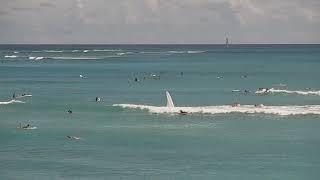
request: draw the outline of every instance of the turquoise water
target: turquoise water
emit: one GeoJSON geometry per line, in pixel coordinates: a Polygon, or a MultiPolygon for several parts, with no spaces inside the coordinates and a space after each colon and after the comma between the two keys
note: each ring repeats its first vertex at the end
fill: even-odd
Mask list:
{"type": "Polygon", "coordinates": [[[250,114],[243,113],[211,114],[196,113],[184,116],[164,113],[154,114],[144,110],[116,107],[112,104],[136,104],[164,106],[166,102],[164,91],[169,90],[177,106],[192,106],[227,105],[236,102],[243,104],[263,104],[272,106],[313,105],[320,105],[320,95],[289,93],[274,93],[266,95],[258,95],[253,92],[260,87],[266,87],[303,92],[318,92],[320,88],[320,45],[234,45],[228,48],[217,45],[34,45],[0,45],[0,102],[10,102],[13,93],[19,94],[26,93],[34,96],[19,99],[22,103],[0,104],[0,179],[292,179],[318,179],[320,166],[320,115],[315,114],[297,115],[284,115],[258,113],[250,114]],[[35,130],[16,129],[19,123],[37,126],[35,130]],[[235,89],[252,91],[247,94],[231,91],[235,89]],[[68,140],[67,135],[80,137],[80,140],[68,140]],[[102,102],[95,102],[95,96],[102,97],[102,102]],[[72,110],[72,114],[67,113],[68,108],[72,110]],[[79,78],[80,73],[87,78],[79,78]]]}

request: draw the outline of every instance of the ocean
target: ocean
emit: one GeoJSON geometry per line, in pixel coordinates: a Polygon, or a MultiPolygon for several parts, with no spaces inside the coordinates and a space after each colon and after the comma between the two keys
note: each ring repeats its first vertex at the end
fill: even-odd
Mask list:
{"type": "Polygon", "coordinates": [[[218,179],[235,180],[242,179],[317,180],[320,176],[320,80],[320,45],[231,45],[227,48],[223,45],[0,45],[0,179],[128,179],[132,180],[151,179],[185,179],[218,179]],[[175,108],[166,108],[166,91],[171,93],[175,108]],[[265,88],[268,92],[260,94],[254,93],[260,88],[265,88]],[[20,123],[24,126],[30,124],[32,128],[18,128],[20,123]],[[186,115],[178,114],[179,110],[187,111],[186,115]],[[240,106],[232,107],[232,103],[240,103],[240,106]],[[100,97],[101,101],[96,103],[96,97],[100,97]]]}

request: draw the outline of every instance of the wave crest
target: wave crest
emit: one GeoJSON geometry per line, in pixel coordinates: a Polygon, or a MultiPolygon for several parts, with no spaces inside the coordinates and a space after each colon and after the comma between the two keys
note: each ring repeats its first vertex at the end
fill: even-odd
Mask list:
{"type": "Polygon", "coordinates": [[[272,89],[268,90],[272,93],[284,93],[293,94],[308,95],[320,95],[320,91],[297,91],[283,90],[270,88],[272,89]]]}
{"type": "Polygon", "coordinates": [[[12,100],[8,101],[0,102],[0,105],[5,105],[15,103],[25,103],[25,102],[17,100],[12,100]]]}
{"type": "Polygon", "coordinates": [[[170,108],[166,107],[150,106],[146,105],[124,104],[114,104],[112,105],[124,108],[143,109],[147,110],[152,113],[157,113],[161,114],[162,113],[177,114],[181,110],[185,111],[189,113],[212,114],[219,114],[234,113],[257,114],[267,114],[284,115],[282,116],[291,115],[302,115],[311,114],[320,115],[320,105],[315,105],[293,106],[262,106],[257,107],[253,105],[243,105],[235,107],[229,106],[231,105],[213,106],[188,107],[178,107],[170,108]]]}

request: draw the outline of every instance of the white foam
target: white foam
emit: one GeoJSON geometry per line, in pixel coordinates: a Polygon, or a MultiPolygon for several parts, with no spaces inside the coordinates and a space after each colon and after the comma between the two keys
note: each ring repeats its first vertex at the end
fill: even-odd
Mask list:
{"type": "Polygon", "coordinates": [[[286,90],[278,89],[270,88],[272,89],[267,89],[269,90],[265,89],[259,90],[254,93],[259,94],[275,93],[283,93],[292,94],[307,95],[316,95],[320,96],[320,91],[294,91],[286,90]]]}
{"type": "Polygon", "coordinates": [[[44,57],[36,57],[35,60],[40,60],[44,59],[44,57]]]}
{"type": "Polygon", "coordinates": [[[308,95],[320,95],[320,91],[297,91],[283,90],[270,88],[272,89],[268,90],[272,93],[284,93],[293,94],[308,95]]]}
{"type": "Polygon", "coordinates": [[[19,56],[14,55],[6,55],[3,57],[8,58],[15,58],[19,56]]]}
{"type": "Polygon", "coordinates": [[[44,52],[53,53],[60,53],[64,51],[60,50],[44,50],[44,52]]]}
{"type": "Polygon", "coordinates": [[[100,59],[102,58],[92,57],[50,57],[50,59],[69,59],[76,60],[91,59],[100,59]]]}
{"type": "Polygon", "coordinates": [[[28,130],[34,130],[38,128],[34,126],[32,127],[23,128],[21,129],[28,130]]]}
{"type": "Polygon", "coordinates": [[[118,56],[126,55],[127,54],[132,54],[132,52],[120,52],[122,53],[117,53],[118,56]]]}
{"type": "Polygon", "coordinates": [[[168,51],[168,53],[177,54],[182,54],[187,52],[185,51],[168,51]]]}
{"type": "Polygon", "coordinates": [[[36,57],[32,56],[27,59],[32,60],[41,60],[45,58],[46,57],[36,57]]]}
{"type": "Polygon", "coordinates": [[[120,49],[95,49],[92,51],[99,52],[110,52],[123,51],[120,49]]]}
{"type": "Polygon", "coordinates": [[[25,103],[25,102],[17,100],[12,100],[8,101],[0,102],[0,105],[5,105],[15,103],[25,103]]]}
{"type": "Polygon", "coordinates": [[[30,94],[24,94],[26,95],[22,95],[15,98],[18,98],[31,97],[33,96],[30,94]]]}
{"type": "Polygon", "coordinates": [[[187,51],[187,53],[192,54],[201,53],[205,53],[207,51],[187,51]]]}
{"type": "Polygon", "coordinates": [[[162,113],[177,114],[181,110],[185,111],[189,113],[212,114],[236,113],[257,114],[255,113],[262,114],[267,114],[284,115],[282,116],[289,115],[298,115],[313,114],[320,115],[320,105],[315,105],[293,106],[260,106],[256,107],[253,105],[242,105],[235,107],[229,106],[231,105],[213,106],[188,107],[163,107],[143,105],[127,104],[116,104],[112,105],[124,108],[143,109],[147,110],[152,113],[162,113]]]}

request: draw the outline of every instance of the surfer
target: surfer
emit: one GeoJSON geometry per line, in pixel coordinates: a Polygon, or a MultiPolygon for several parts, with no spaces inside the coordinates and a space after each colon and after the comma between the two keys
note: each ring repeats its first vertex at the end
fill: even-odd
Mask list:
{"type": "Polygon", "coordinates": [[[264,106],[264,104],[255,104],[254,106],[259,108],[264,106]]]}
{"type": "Polygon", "coordinates": [[[97,96],[95,100],[97,101],[95,102],[100,102],[101,100],[101,98],[97,96]]]}
{"type": "Polygon", "coordinates": [[[244,94],[249,94],[250,92],[250,90],[244,90],[244,94]]]}
{"type": "Polygon", "coordinates": [[[239,107],[240,105],[240,103],[234,103],[230,106],[235,107],[239,107]]]}
{"type": "Polygon", "coordinates": [[[24,129],[30,128],[32,126],[30,124],[26,124],[28,125],[21,127],[24,129]]]}
{"type": "Polygon", "coordinates": [[[180,110],[179,109],[179,114],[182,115],[186,115],[188,113],[186,111],[180,110]]]}
{"type": "Polygon", "coordinates": [[[136,82],[138,82],[138,78],[136,76],[134,80],[136,82]]]}
{"type": "Polygon", "coordinates": [[[17,98],[16,97],[15,91],[12,96],[13,99],[17,98]]]}
{"type": "Polygon", "coordinates": [[[265,94],[269,93],[271,89],[269,88],[258,88],[258,90],[254,93],[259,94],[265,94]]]}
{"type": "Polygon", "coordinates": [[[246,74],[244,75],[240,76],[243,78],[247,78],[248,76],[246,74]]]}
{"type": "Polygon", "coordinates": [[[71,136],[67,135],[69,136],[65,136],[69,139],[72,140],[79,140],[80,138],[79,137],[71,136]]]}
{"type": "Polygon", "coordinates": [[[72,111],[72,110],[69,109],[67,112],[70,114],[74,113],[72,111]]]}

